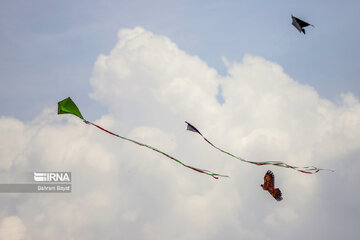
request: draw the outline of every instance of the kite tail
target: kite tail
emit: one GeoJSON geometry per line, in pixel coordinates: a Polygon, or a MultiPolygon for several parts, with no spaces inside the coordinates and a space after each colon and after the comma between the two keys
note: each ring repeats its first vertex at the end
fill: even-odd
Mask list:
{"type": "Polygon", "coordinates": [[[143,147],[145,147],[164,155],[165,156],[188,168],[198,172],[201,173],[208,175],[216,179],[217,179],[220,177],[230,177],[226,175],[217,174],[207,170],[197,168],[187,165],[175,158],[161,151],[160,150],[146,144],[141,143],[136,141],[119,135],[105,129],[99,126],[98,125],[86,120],[83,121],[87,124],[90,124],[94,126],[107,133],[120,138],[124,140],[129,141],[143,147]]]}
{"type": "Polygon", "coordinates": [[[191,124],[186,121],[184,122],[187,123],[187,130],[198,133],[205,141],[213,147],[222,152],[228,155],[241,161],[249,163],[260,166],[267,165],[272,165],[286,168],[290,168],[300,172],[310,174],[314,174],[320,171],[321,170],[325,170],[334,172],[334,170],[328,169],[323,169],[312,166],[301,167],[293,166],[287,164],[282,162],[276,161],[257,162],[251,161],[246,160],[240,157],[234,155],[216,146],[203,136],[199,130],[191,124]]]}

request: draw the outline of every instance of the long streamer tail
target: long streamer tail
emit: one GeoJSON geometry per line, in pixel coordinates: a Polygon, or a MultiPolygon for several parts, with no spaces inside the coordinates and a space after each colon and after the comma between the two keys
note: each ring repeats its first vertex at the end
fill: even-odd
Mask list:
{"type": "Polygon", "coordinates": [[[157,152],[167,157],[188,168],[198,172],[201,173],[208,175],[216,179],[217,179],[220,177],[228,177],[230,176],[224,175],[223,175],[211,172],[212,171],[197,168],[187,165],[175,158],[163,152],[158,149],[146,144],[141,143],[137,141],[121,136],[103,128],[99,126],[98,125],[86,120],[83,121],[87,124],[90,124],[107,133],[127,141],[129,141],[143,147],[145,147],[157,152]]]}
{"type": "Polygon", "coordinates": [[[199,130],[191,124],[189,122],[185,121],[186,124],[187,122],[187,130],[197,133],[209,144],[213,147],[222,152],[241,161],[248,163],[254,164],[259,166],[266,165],[272,165],[286,168],[290,168],[303,173],[314,174],[320,171],[321,170],[325,170],[334,172],[333,170],[329,169],[323,169],[312,166],[301,167],[293,166],[287,164],[279,161],[273,161],[259,162],[249,161],[242,158],[234,155],[226,151],[221,149],[216,146],[203,136],[199,130]]]}

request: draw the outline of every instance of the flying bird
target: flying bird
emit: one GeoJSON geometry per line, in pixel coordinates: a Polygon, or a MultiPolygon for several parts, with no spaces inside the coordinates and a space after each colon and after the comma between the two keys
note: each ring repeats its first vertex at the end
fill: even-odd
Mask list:
{"type": "Polygon", "coordinates": [[[305,31],[304,27],[310,26],[314,27],[314,25],[308,23],[300,19],[295,17],[292,15],[291,14],[292,20],[292,25],[301,33],[302,31],[305,35],[305,31]]]}
{"type": "Polygon", "coordinates": [[[281,201],[283,198],[282,199],[282,194],[279,188],[274,188],[274,184],[275,180],[274,175],[272,171],[268,170],[265,175],[264,178],[264,184],[261,184],[261,188],[262,186],[263,190],[267,190],[277,201],[281,201]]]}

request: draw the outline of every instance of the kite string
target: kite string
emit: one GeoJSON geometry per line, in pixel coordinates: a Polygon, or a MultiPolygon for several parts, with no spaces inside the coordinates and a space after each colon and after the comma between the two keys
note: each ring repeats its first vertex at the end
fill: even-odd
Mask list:
{"type": "Polygon", "coordinates": [[[322,169],[312,166],[301,167],[293,166],[287,164],[279,161],[275,161],[259,162],[249,161],[242,158],[234,155],[228,152],[223,150],[216,146],[203,136],[200,131],[191,124],[186,121],[185,122],[191,127],[187,129],[194,132],[196,132],[209,144],[213,147],[222,152],[239,160],[245,162],[253,164],[260,166],[265,165],[272,165],[286,168],[290,168],[300,172],[310,174],[314,174],[320,171],[321,170],[326,170],[334,172],[334,170],[328,169],[322,169]]]}
{"type": "Polygon", "coordinates": [[[94,126],[107,133],[120,138],[134,143],[141,146],[146,147],[152,150],[162,154],[167,157],[177,162],[185,167],[189,168],[193,170],[210,176],[216,179],[217,179],[220,177],[230,177],[226,175],[217,174],[207,170],[197,168],[187,165],[175,158],[153,147],[136,141],[119,135],[105,129],[89,121],[85,120],[83,121],[87,124],[90,124],[94,126]]]}

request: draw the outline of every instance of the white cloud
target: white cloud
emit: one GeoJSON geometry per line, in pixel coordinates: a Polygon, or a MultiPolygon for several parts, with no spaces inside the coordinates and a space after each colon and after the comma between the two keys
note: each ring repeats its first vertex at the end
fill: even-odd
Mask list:
{"type": "Polygon", "coordinates": [[[0,126],[1,137],[0,140],[0,159],[3,159],[0,163],[0,170],[9,170],[14,163],[16,159],[20,154],[23,147],[26,141],[26,136],[24,136],[24,124],[20,121],[15,119],[3,117],[0,120],[4,124],[0,126]]]}
{"type": "Polygon", "coordinates": [[[285,208],[277,208],[274,213],[273,213],[269,215],[265,218],[265,223],[271,225],[279,226],[290,223],[296,220],[297,218],[297,214],[294,209],[283,207],[285,208]]]}
{"type": "Polygon", "coordinates": [[[96,62],[93,76],[91,82],[94,89],[92,96],[110,107],[112,113],[121,117],[124,122],[140,122],[144,125],[145,121],[137,119],[146,117],[146,123],[158,121],[160,116],[164,119],[169,119],[169,112],[177,116],[191,115],[200,118],[204,118],[204,114],[200,114],[199,110],[215,116],[220,107],[215,98],[218,84],[218,76],[215,70],[208,67],[202,60],[195,56],[191,56],[181,50],[172,42],[167,37],[159,36],[138,27],[132,30],[119,30],[119,41],[109,56],[101,55],[96,62]],[[127,117],[124,117],[125,112],[127,117]]]}
{"type": "MultiPolygon", "coordinates": [[[[24,123],[16,119],[0,118],[0,141],[3,147],[1,152],[3,160],[0,166],[3,171],[13,172],[39,170],[69,171],[73,172],[73,193],[57,195],[48,194],[7,196],[1,201],[8,206],[0,216],[16,215],[26,227],[29,238],[38,239],[118,239],[232,239],[236,238],[257,239],[301,239],[304,235],[293,236],[289,231],[313,231],[316,236],[331,238],[336,235],[323,233],[313,225],[311,220],[315,218],[326,226],[334,224],[326,217],[318,216],[317,212],[325,213],[335,207],[347,209],[354,205],[354,211],[359,211],[357,204],[350,199],[344,207],[341,197],[333,194],[334,188],[326,184],[328,180],[337,186],[337,190],[349,194],[351,188],[339,189],[342,181],[355,188],[359,179],[358,162],[351,157],[360,151],[360,104],[352,94],[344,94],[340,103],[334,103],[320,97],[312,87],[300,84],[284,73],[283,69],[277,64],[255,56],[246,55],[241,63],[227,63],[229,75],[225,77],[220,76],[197,56],[192,56],[181,50],[167,37],[157,35],[138,27],[134,29],[127,29],[119,31],[119,41],[109,55],[101,55],[96,62],[91,82],[93,89],[91,96],[108,107],[109,113],[95,122],[122,135],[156,147],[190,165],[230,175],[230,179],[216,180],[185,168],[160,154],[109,135],[70,116],[56,116],[55,108],[44,112],[31,123],[24,123]],[[299,166],[313,165],[328,168],[335,168],[336,173],[322,172],[316,175],[306,175],[287,169],[273,167],[259,167],[240,162],[215,150],[194,133],[185,131],[185,120],[191,122],[216,145],[245,158],[256,161],[278,160],[299,166]],[[259,187],[268,168],[275,172],[277,185],[283,192],[284,200],[278,203],[266,192],[259,187]],[[219,83],[223,86],[224,105],[220,105],[216,98],[219,83]],[[341,176],[342,171],[350,174],[341,176]]],[[[353,216],[348,224],[354,226],[353,216]]]]}
{"type": "Polygon", "coordinates": [[[0,224],[0,239],[13,240],[19,240],[24,239],[24,237],[26,229],[23,223],[19,217],[15,216],[10,216],[3,219],[0,224]]]}

